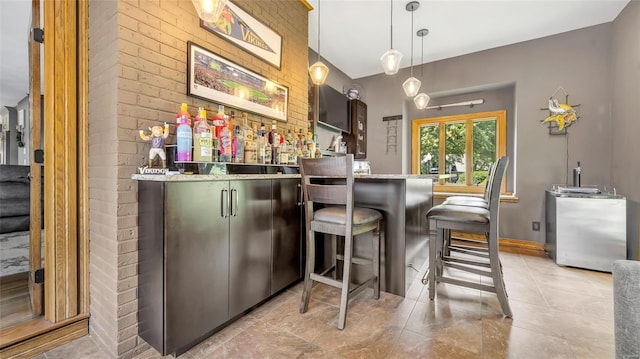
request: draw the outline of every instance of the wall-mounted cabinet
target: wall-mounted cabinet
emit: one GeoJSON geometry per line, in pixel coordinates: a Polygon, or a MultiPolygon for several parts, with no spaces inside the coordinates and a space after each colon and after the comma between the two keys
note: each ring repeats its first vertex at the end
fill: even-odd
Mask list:
{"type": "Polygon", "coordinates": [[[347,152],[354,154],[354,159],[365,159],[367,150],[367,105],[360,100],[355,99],[349,101],[349,108],[351,123],[351,133],[345,136],[347,147],[347,152]]]}

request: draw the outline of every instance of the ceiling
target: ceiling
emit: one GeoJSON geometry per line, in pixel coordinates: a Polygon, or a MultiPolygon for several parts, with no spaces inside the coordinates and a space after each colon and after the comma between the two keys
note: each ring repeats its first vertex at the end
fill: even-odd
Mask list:
{"type": "MultiPolygon", "coordinates": [[[[402,68],[410,67],[411,39],[413,33],[414,48],[413,65],[420,64],[422,39],[415,35],[419,29],[426,28],[430,32],[424,39],[424,62],[426,63],[587,27],[613,21],[630,0],[506,0],[498,1],[476,0],[422,0],[417,10],[413,12],[414,20],[413,32],[411,28],[411,13],[405,9],[408,0],[394,0],[393,5],[393,47],[403,53],[402,68]]],[[[320,4],[320,55],[353,79],[383,73],[379,57],[390,48],[391,4],[389,0],[323,0],[320,4]]],[[[308,0],[315,9],[309,13],[309,46],[317,51],[318,0],[308,0]]]]}
{"type": "MultiPolygon", "coordinates": [[[[402,67],[410,66],[411,34],[414,34],[414,65],[420,63],[421,41],[415,34],[418,29],[426,28],[431,31],[424,39],[424,62],[430,62],[599,24],[613,21],[630,0],[515,0],[507,1],[467,0],[423,0],[414,14],[414,30],[411,32],[411,13],[405,9],[407,2],[395,0],[393,4],[393,46],[404,54],[402,67]]],[[[321,4],[321,55],[353,79],[382,73],[379,57],[390,47],[390,0],[324,0],[321,4]]],[[[28,42],[31,0],[1,0],[0,5],[0,106],[13,106],[28,93],[28,42]]],[[[314,9],[309,14],[309,46],[317,51],[317,16],[318,0],[309,0],[314,9]]]]}

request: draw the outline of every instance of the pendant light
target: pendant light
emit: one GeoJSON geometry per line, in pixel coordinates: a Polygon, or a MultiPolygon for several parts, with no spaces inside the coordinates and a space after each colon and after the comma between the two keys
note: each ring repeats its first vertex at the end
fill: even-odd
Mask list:
{"type": "Polygon", "coordinates": [[[320,61],[320,0],[318,0],[318,14],[317,18],[318,26],[317,38],[318,36],[317,56],[317,60],[314,64],[310,66],[309,71],[313,84],[318,85],[322,85],[325,81],[329,72],[329,68],[325,64],[320,61]]]}
{"type": "Polygon", "coordinates": [[[191,0],[194,6],[200,19],[210,24],[215,24],[216,23],[226,4],[227,0],[191,0]]]}
{"type": "Polygon", "coordinates": [[[391,45],[390,49],[385,52],[381,57],[380,60],[384,69],[384,73],[388,75],[392,75],[397,73],[399,69],[401,60],[403,56],[399,51],[393,48],[393,0],[391,0],[391,32],[390,30],[391,45]]]}
{"type": "MultiPolygon", "coordinates": [[[[427,107],[430,97],[423,92],[417,95],[414,99],[415,104],[418,109],[424,109],[427,107]]],[[[429,29],[422,29],[417,31],[417,36],[420,36],[422,39],[422,43],[421,66],[421,77],[423,81],[424,79],[423,73],[424,61],[423,57],[424,53],[424,37],[429,33],[429,29]]]]}
{"type": "Polygon", "coordinates": [[[414,12],[419,6],[419,2],[415,1],[410,1],[406,6],[406,10],[411,12],[411,65],[410,69],[411,73],[410,77],[402,85],[405,92],[406,96],[412,97],[416,96],[419,90],[422,82],[413,76],[413,26],[414,12]]]}

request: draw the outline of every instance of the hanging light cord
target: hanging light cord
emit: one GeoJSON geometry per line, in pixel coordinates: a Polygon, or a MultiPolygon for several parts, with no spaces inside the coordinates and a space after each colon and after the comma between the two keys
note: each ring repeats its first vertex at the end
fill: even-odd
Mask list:
{"type": "Polygon", "coordinates": [[[391,49],[393,49],[393,2],[392,0],[390,1],[391,7],[391,24],[390,29],[391,45],[391,49]]]}
{"type": "Polygon", "coordinates": [[[411,67],[410,72],[412,78],[413,76],[413,37],[414,19],[414,13],[415,9],[412,8],[411,13],[411,20],[412,18],[411,27],[411,67]]]}
{"type": "Polygon", "coordinates": [[[317,32],[318,42],[317,61],[320,61],[320,0],[318,0],[318,34],[317,32]]]}
{"type": "Polygon", "coordinates": [[[424,59],[423,61],[424,49],[424,34],[422,37],[421,58],[421,77],[422,81],[424,79],[423,75],[424,59]]]}

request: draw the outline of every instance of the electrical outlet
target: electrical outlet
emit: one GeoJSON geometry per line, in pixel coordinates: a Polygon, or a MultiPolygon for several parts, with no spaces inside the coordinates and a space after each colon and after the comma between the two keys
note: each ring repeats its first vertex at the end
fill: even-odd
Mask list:
{"type": "Polygon", "coordinates": [[[540,222],[536,221],[533,221],[532,224],[532,230],[535,231],[540,231],[540,222]]]}

